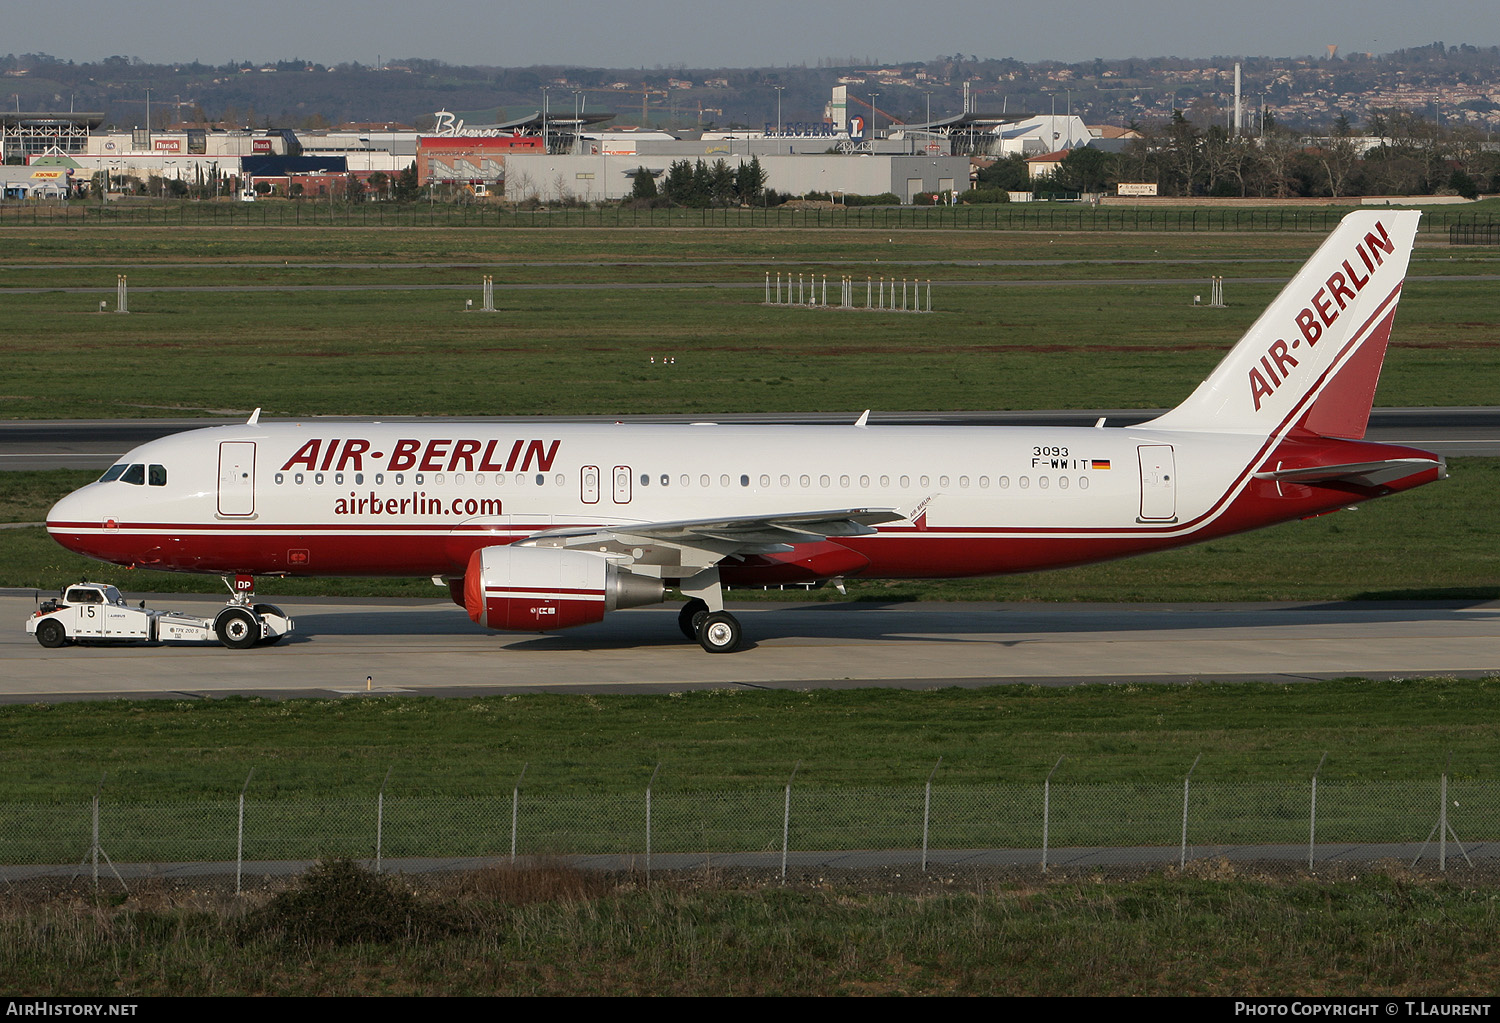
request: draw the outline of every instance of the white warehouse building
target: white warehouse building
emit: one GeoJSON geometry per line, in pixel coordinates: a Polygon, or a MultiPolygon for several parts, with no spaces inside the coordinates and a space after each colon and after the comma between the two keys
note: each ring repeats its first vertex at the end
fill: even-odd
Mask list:
{"type": "MultiPolygon", "coordinates": [[[[969,161],[966,157],[864,153],[860,154],[756,155],[766,174],[766,187],[785,194],[800,195],[812,192],[875,195],[894,193],[906,204],[922,193],[961,191],[969,189],[969,161]]],[[[513,153],[506,156],[506,197],[517,202],[533,197],[545,202],[571,198],[589,201],[626,198],[632,193],[635,172],[642,167],[656,175],[659,183],[673,162],[702,160],[710,166],[722,158],[732,169],[750,161],[750,154],[718,151],[710,145],[706,153],[658,153],[579,155],[513,153]]]]}

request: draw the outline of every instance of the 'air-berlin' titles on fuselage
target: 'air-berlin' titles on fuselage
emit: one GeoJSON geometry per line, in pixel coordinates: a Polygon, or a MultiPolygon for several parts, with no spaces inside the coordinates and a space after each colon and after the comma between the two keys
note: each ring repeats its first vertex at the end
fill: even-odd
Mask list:
{"type": "Polygon", "coordinates": [[[1260,411],[1262,398],[1271,396],[1299,364],[1298,359],[1290,353],[1305,341],[1309,347],[1314,347],[1322,337],[1325,328],[1332,326],[1344,309],[1369,282],[1375,271],[1384,261],[1384,254],[1394,253],[1394,244],[1383,222],[1377,222],[1375,231],[1367,232],[1354,250],[1367,272],[1362,277],[1349,258],[1342,261],[1342,272],[1334,271],[1294,317],[1301,337],[1288,342],[1281,338],[1273,342],[1259,359],[1259,368],[1251,367],[1248,378],[1255,410],[1260,411]]]}
{"type": "Polygon", "coordinates": [[[358,438],[314,438],[305,442],[280,468],[283,472],[300,466],[310,471],[379,471],[390,471],[471,472],[550,471],[559,449],[560,440],[516,439],[508,445],[500,439],[398,439],[390,452],[372,450],[371,441],[358,438]]]}

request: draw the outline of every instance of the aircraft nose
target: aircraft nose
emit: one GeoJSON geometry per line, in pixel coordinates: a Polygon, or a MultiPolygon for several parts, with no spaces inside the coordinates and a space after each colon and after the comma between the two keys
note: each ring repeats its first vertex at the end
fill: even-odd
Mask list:
{"type": "Polygon", "coordinates": [[[89,485],[63,497],[54,504],[47,514],[46,523],[49,530],[77,525],[85,525],[96,526],[100,524],[100,518],[94,507],[95,502],[89,492],[94,485],[89,485]]]}
{"type": "Polygon", "coordinates": [[[107,519],[107,514],[100,505],[94,483],[65,496],[53,505],[46,516],[46,527],[54,539],[64,547],[77,553],[93,555],[92,546],[85,537],[97,535],[101,527],[108,530],[117,524],[107,519]]]}

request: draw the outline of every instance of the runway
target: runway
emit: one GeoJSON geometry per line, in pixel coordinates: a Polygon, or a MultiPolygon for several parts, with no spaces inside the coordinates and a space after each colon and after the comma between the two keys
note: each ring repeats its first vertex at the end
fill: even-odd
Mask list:
{"type": "MultiPolygon", "coordinates": [[[[236,414],[227,412],[221,417],[184,419],[0,421],[0,471],[70,468],[103,470],[129,449],[153,439],[196,428],[243,423],[251,410],[236,414]]],[[[1414,446],[1446,456],[1500,456],[1500,407],[1412,407],[1373,409],[1367,440],[1414,446]]],[[[874,425],[1091,426],[1102,417],[1110,427],[1142,423],[1165,410],[1099,409],[952,412],[874,411],[869,421],[874,425]]],[[[825,424],[852,420],[848,414],[755,413],[714,415],[714,422],[741,424],[825,424]]],[[[559,422],[616,421],[663,423],[702,421],[704,415],[679,415],[596,417],[580,416],[546,417],[559,422]]],[[[535,421],[537,417],[468,417],[460,421],[494,423],[535,421]]],[[[437,417],[385,417],[382,422],[441,422],[437,417]]],[[[370,420],[347,417],[317,417],[316,422],[332,423],[370,420]]],[[[307,422],[266,417],[261,422],[307,422]]]]}
{"type": "MultiPolygon", "coordinates": [[[[1057,686],[1091,683],[1182,683],[1196,680],[1299,682],[1353,675],[1375,678],[1426,675],[1477,677],[1500,674],[1500,601],[1178,604],[730,603],[745,625],[747,647],[731,655],[708,655],[676,631],[676,604],[617,612],[600,623],[550,635],[486,633],[447,600],[276,599],[296,620],[296,633],[279,645],[237,652],[214,645],[40,647],[20,626],[35,607],[31,591],[0,591],[0,616],[13,625],[0,631],[0,703],[112,698],[345,697],[398,694],[456,697],[530,692],[655,693],[711,688],[813,689],[876,686],[927,688],[1022,683],[1057,686]]],[[[222,602],[206,595],[147,596],[148,606],[211,615],[222,602]]]]}

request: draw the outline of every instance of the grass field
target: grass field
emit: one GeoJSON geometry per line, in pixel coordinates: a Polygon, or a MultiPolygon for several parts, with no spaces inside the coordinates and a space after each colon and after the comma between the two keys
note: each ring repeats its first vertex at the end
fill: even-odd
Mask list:
{"type": "Polygon", "coordinates": [[[507,795],[525,766],[528,791],[641,793],[658,763],[662,792],[782,786],[799,760],[798,785],[812,789],[921,784],[942,756],[939,785],[1039,784],[1061,755],[1069,759],[1054,781],[1072,784],[1178,782],[1200,752],[1205,757],[1193,777],[1204,782],[1307,780],[1326,750],[1325,780],[1392,781],[1435,778],[1451,750],[1455,778],[1500,779],[1491,723],[1500,712],[1500,681],[1430,679],[1383,682],[1351,680],[1293,685],[1102,686],[1052,689],[1020,686],[930,691],[690,692],[672,696],[514,696],[453,700],[396,697],[350,700],[125,701],[0,707],[0,722],[10,738],[0,779],[0,803],[84,799],[107,773],[110,799],[142,804],[235,796],[254,767],[253,797],[261,799],[373,798],[388,770],[391,797],[507,795]]]}
{"type": "MultiPolygon", "coordinates": [[[[8,370],[0,416],[27,418],[184,415],[263,408],[267,415],[518,414],[779,411],[1168,406],[1180,401],[1217,361],[1320,239],[1303,235],[1059,236],[963,231],[891,233],[804,230],[479,232],[395,231],[205,231],[65,231],[34,233],[0,230],[0,339],[8,370]],[[763,304],[766,273],[799,274],[854,278],[860,306],[866,278],[933,278],[932,315],[776,307],[763,304]],[[1212,274],[1227,277],[1228,309],[1193,308],[1212,274]],[[113,308],[116,273],[127,273],[133,286],[128,317],[97,312],[101,299],[113,308]],[[464,312],[488,272],[497,279],[497,314],[464,312]]],[[[1489,278],[1500,264],[1492,250],[1418,249],[1378,399],[1388,405],[1489,404],[1500,359],[1500,291],[1489,278]]]]}
{"type": "Polygon", "coordinates": [[[1051,884],[999,884],[980,892],[903,884],[895,891],[825,879],[791,887],[747,887],[710,878],[677,885],[585,877],[552,868],[529,872],[493,871],[469,878],[440,893],[417,896],[390,882],[341,874],[311,881],[277,899],[223,901],[146,889],[116,906],[72,899],[0,908],[0,985],[32,995],[398,995],[739,995],[1284,996],[1490,996],[1500,979],[1493,952],[1500,928],[1489,886],[1425,881],[1397,872],[1315,881],[1268,881],[1227,871],[1128,883],[1094,878],[1051,884]]]}

